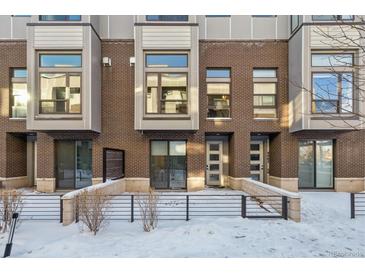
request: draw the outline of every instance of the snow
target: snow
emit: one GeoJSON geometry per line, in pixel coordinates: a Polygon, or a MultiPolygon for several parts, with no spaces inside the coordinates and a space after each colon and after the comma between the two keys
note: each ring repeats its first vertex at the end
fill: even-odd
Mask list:
{"type": "MultiPolygon", "coordinates": [[[[189,221],[159,221],[157,229],[151,232],[143,232],[140,220],[133,223],[126,221],[111,221],[95,236],[84,230],[81,224],[74,224],[65,227],[54,221],[23,221],[16,231],[12,253],[12,257],[365,257],[365,216],[354,219],[350,219],[349,193],[323,192],[304,192],[299,194],[302,198],[302,223],[297,223],[280,219],[243,219],[239,217],[215,217],[193,218],[189,221]]],[[[0,248],[4,248],[7,238],[7,234],[0,234],[0,248]]],[[[220,194],[228,194],[239,193],[235,191],[221,190],[220,194]]],[[[217,193],[210,190],[201,193],[217,193]]]]}

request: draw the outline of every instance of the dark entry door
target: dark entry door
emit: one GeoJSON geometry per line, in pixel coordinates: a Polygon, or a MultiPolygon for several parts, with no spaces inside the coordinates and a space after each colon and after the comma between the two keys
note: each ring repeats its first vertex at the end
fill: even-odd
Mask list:
{"type": "Polygon", "coordinates": [[[56,145],[57,179],[57,188],[66,188],[71,189],[75,187],[75,141],[57,141],[56,145]]]}
{"type": "Polygon", "coordinates": [[[150,168],[150,174],[151,186],[157,189],[177,189],[186,188],[186,141],[168,141],[164,140],[162,141],[151,141],[150,168]]]}

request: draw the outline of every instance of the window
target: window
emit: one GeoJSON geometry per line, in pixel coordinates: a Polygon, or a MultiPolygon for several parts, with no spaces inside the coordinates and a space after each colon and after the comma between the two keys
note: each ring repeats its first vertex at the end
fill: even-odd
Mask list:
{"type": "Polygon", "coordinates": [[[350,21],[354,20],[354,16],[352,15],[313,15],[312,18],[313,21],[350,21]]]}
{"type": "Polygon", "coordinates": [[[40,67],[57,67],[61,68],[70,67],[81,67],[82,65],[81,59],[81,54],[40,54],[40,67]]]}
{"type": "Polygon", "coordinates": [[[188,15],[147,15],[146,18],[147,21],[188,21],[189,17],[188,15]]]}
{"type": "Polygon", "coordinates": [[[352,83],[353,79],[352,73],[313,73],[312,79],[313,79],[312,87],[313,91],[312,113],[348,113],[352,112],[353,105],[352,94],[353,87],[352,83]]]}
{"type": "Polygon", "coordinates": [[[290,22],[291,32],[295,32],[293,31],[296,30],[298,28],[299,24],[299,20],[300,16],[298,15],[291,15],[290,18],[290,22]]]}
{"type": "Polygon", "coordinates": [[[344,53],[333,54],[313,53],[312,56],[312,66],[315,67],[342,67],[340,66],[352,67],[353,65],[353,54],[342,54],[344,53]]]}
{"type": "Polygon", "coordinates": [[[232,17],[229,15],[206,15],[206,17],[232,17]]]}
{"type": "Polygon", "coordinates": [[[175,67],[173,68],[182,67],[187,67],[188,65],[188,58],[187,54],[147,54],[146,57],[146,66],[149,67],[175,67]]]}
{"type": "Polygon", "coordinates": [[[124,150],[105,148],[103,148],[103,179],[104,183],[107,179],[112,180],[123,178],[125,175],[124,171],[125,167],[124,150]]]}
{"type": "Polygon", "coordinates": [[[254,69],[253,71],[254,91],[253,89],[254,97],[254,118],[276,118],[276,104],[277,82],[277,73],[276,69],[267,69],[254,69]]]}
{"type": "Polygon", "coordinates": [[[231,87],[230,80],[231,82],[230,73],[230,69],[224,68],[209,68],[206,72],[207,91],[208,103],[208,109],[207,118],[230,118],[230,91],[231,87]]]}
{"type": "Polygon", "coordinates": [[[276,15],[252,15],[252,17],[262,18],[266,18],[277,17],[276,15]]]}
{"type": "Polygon", "coordinates": [[[312,52],[312,113],[351,113],[353,110],[353,53],[324,53],[312,52]]]}
{"type": "Polygon", "coordinates": [[[169,114],[187,114],[187,74],[183,73],[147,73],[147,81],[146,104],[146,112],[150,114],[152,113],[169,114]]]}
{"type": "Polygon", "coordinates": [[[47,54],[39,53],[39,65],[38,69],[39,73],[39,114],[81,114],[81,85],[82,79],[81,54],[47,54]]]}
{"type": "Polygon", "coordinates": [[[39,17],[39,21],[81,21],[81,15],[40,15],[39,17]]]}
{"type": "Polygon", "coordinates": [[[157,54],[147,53],[145,57],[145,110],[146,114],[188,114],[188,54],[183,53],[171,54],[157,54]]]}
{"type": "Polygon", "coordinates": [[[24,68],[15,68],[11,70],[11,93],[10,100],[11,110],[10,117],[15,118],[26,118],[27,110],[27,70],[24,68]]]}

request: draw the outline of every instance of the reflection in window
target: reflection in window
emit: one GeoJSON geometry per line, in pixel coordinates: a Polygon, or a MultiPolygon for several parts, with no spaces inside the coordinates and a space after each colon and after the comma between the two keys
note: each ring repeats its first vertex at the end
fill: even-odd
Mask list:
{"type": "Polygon", "coordinates": [[[81,99],[80,95],[81,89],[81,76],[78,74],[56,73],[40,73],[40,113],[81,113],[81,99]]]}
{"type": "Polygon", "coordinates": [[[253,69],[254,89],[253,91],[254,95],[254,100],[253,104],[254,108],[254,118],[276,118],[276,100],[277,80],[276,76],[277,72],[276,69],[253,69]]]}
{"type": "Polygon", "coordinates": [[[347,53],[326,54],[317,53],[313,53],[312,56],[312,66],[315,67],[349,67],[353,66],[353,54],[347,53]]]}
{"type": "Polygon", "coordinates": [[[81,19],[81,15],[40,15],[39,17],[39,21],[80,21],[81,19]]]}
{"type": "Polygon", "coordinates": [[[312,18],[313,21],[345,21],[349,21],[354,20],[354,16],[352,15],[313,15],[312,18]]]}
{"type": "Polygon", "coordinates": [[[209,68],[206,72],[207,89],[208,105],[208,110],[207,117],[212,118],[226,118],[230,117],[230,79],[231,81],[230,74],[230,69],[226,68],[209,68]],[[213,79],[217,77],[219,79],[213,79]]]}
{"type": "Polygon", "coordinates": [[[188,21],[188,15],[147,15],[146,18],[147,21],[188,21]]]}
{"type": "Polygon", "coordinates": [[[40,54],[40,67],[47,67],[51,68],[51,67],[55,68],[76,67],[81,67],[82,63],[81,58],[81,54],[40,54]]]}
{"type": "Polygon", "coordinates": [[[187,67],[188,65],[188,56],[185,54],[147,54],[146,57],[146,66],[149,67],[187,67]]]}
{"type": "Polygon", "coordinates": [[[17,69],[12,69],[11,74],[12,74],[11,83],[11,114],[10,114],[12,118],[25,118],[27,114],[27,71],[26,69],[22,69],[16,68],[17,69]]]}

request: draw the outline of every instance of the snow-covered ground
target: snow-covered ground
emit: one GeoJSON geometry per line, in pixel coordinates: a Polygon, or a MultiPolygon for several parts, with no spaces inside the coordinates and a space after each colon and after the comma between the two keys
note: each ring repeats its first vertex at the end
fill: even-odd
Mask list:
{"type": "MultiPolygon", "coordinates": [[[[148,233],[143,231],[140,221],[132,223],[125,221],[112,221],[95,236],[86,231],[82,231],[81,223],[64,227],[55,221],[23,221],[16,231],[12,253],[12,257],[365,257],[365,216],[350,220],[349,193],[321,192],[303,192],[302,197],[302,223],[278,219],[272,220],[243,219],[239,217],[216,217],[194,218],[190,221],[160,221],[156,230],[148,233]]],[[[0,236],[0,250],[6,246],[7,234],[0,236]]]]}

